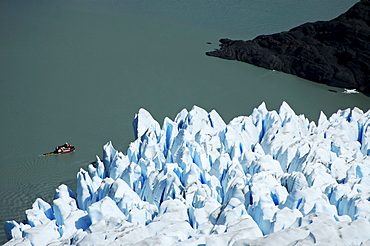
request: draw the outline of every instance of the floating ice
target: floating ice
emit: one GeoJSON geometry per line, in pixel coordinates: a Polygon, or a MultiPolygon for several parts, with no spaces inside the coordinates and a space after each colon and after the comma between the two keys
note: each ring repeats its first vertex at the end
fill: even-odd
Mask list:
{"type": "Polygon", "coordinates": [[[321,113],[317,124],[310,122],[302,115],[297,116],[285,101],[277,112],[267,110],[264,103],[254,110],[250,116],[238,116],[227,125],[214,109],[209,113],[195,105],[189,112],[185,108],[172,120],[166,117],[161,128],[146,109],[140,109],[133,122],[136,140],[130,144],[125,154],[115,149],[110,141],[104,146],[102,160],[97,155],[95,164],[89,165],[87,171],[81,169],[77,175],[77,196],[65,185],[58,186],[52,206],[38,198],[26,212],[27,224],[9,221],[5,225],[5,232],[10,241],[5,245],[92,245],[98,243],[102,245],[199,245],[276,245],[303,244],[358,245],[370,242],[370,111],[365,113],[358,109],[340,110],[329,118],[321,113]]]}

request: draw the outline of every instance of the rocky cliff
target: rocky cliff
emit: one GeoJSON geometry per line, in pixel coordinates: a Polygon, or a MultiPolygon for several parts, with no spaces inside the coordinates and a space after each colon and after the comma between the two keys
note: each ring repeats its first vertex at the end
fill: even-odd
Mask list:
{"type": "Polygon", "coordinates": [[[209,56],[213,56],[221,58],[246,62],[257,66],[280,71],[298,76],[313,81],[343,88],[354,88],[366,94],[370,94],[370,0],[363,0],[357,3],[346,12],[336,18],[329,21],[319,21],[312,23],[306,23],[288,31],[269,35],[261,35],[252,40],[247,41],[224,39],[220,39],[220,48],[206,53],[209,56]]]}

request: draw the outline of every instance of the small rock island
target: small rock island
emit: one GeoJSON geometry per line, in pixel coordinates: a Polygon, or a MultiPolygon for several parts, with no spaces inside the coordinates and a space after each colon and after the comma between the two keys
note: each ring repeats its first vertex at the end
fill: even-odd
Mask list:
{"type": "Polygon", "coordinates": [[[270,35],[261,35],[252,40],[246,41],[240,40],[220,39],[220,48],[214,51],[206,52],[206,55],[232,60],[236,60],[248,63],[268,69],[280,71],[298,76],[302,78],[336,87],[356,89],[365,94],[370,94],[370,0],[361,0],[352,7],[346,12],[335,18],[329,21],[319,21],[312,23],[306,23],[287,31],[270,35]]]}

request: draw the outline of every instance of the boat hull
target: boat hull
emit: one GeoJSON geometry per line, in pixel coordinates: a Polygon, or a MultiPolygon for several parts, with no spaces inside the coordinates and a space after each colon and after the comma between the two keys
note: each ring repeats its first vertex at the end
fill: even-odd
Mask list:
{"type": "Polygon", "coordinates": [[[59,150],[52,151],[54,152],[45,153],[42,155],[57,155],[62,154],[71,153],[75,151],[75,147],[72,146],[67,149],[59,152],[57,151],[59,150]]]}

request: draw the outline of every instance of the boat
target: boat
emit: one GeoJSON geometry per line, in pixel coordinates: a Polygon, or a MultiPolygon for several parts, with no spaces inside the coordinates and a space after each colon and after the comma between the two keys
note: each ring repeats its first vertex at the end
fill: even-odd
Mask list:
{"type": "Polygon", "coordinates": [[[56,147],[54,151],[42,154],[44,155],[48,155],[61,154],[70,153],[75,151],[75,147],[70,144],[67,142],[64,144],[56,147]]]}
{"type": "Polygon", "coordinates": [[[343,93],[348,94],[353,94],[360,93],[355,89],[344,89],[343,93]]]}

